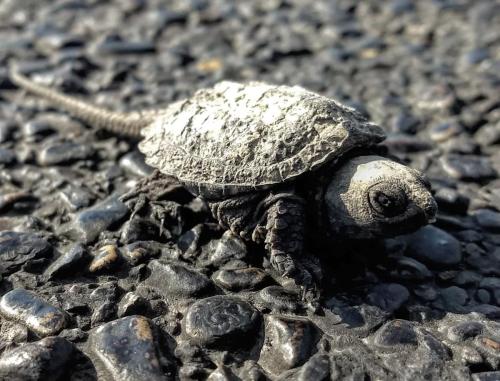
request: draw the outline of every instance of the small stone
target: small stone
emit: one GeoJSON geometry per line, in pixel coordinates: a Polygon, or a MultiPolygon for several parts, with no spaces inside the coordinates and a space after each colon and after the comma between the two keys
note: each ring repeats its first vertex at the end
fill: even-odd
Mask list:
{"type": "Polygon", "coordinates": [[[15,154],[12,150],[4,148],[0,148],[0,164],[7,165],[14,163],[17,159],[16,155],[15,154]]]}
{"type": "Polygon", "coordinates": [[[24,344],[12,350],[5,352],[0,359],[0,379],[5,380],[20,380],[27,381],[50,380],[59,380],[66,374],[69,369],[69,362],[73,356],[74,348],[72,344],[63,338],[59,337],[48,337],[36,342],[24,344]]]}
{"type": "Polygon", "coordinates": [[[83,246],[79,244],[76,244],[68,250],[54,261],[45,271],[45,275],[50,279],[60,277],[71,274],[75,272],[80,269],[80,265],[83,263],[87,256],[87,253],[83,246]]]}
{"type": "Polygon", "coordinates": [[[487,372],[481,372],[472,374],[472,381],[496,381],[500,380],[500,371],[489,371],[487,372]]]}
{"type": "Polygon", "coordinates": [[[421,281],[432,277],[432,273],[430,271],[425,265],[418,261],[412,258],[402,257],[397,259],[397,263],[396,272],[397,270],[396,278],[403,280],[410,280],[421,281]]]}
{"type": "Polygon", "coordinates": [[[478,322],[470,321],[469,322],[465,322],[457,324],[449,328],[447,332],[447,335],[450,340],[454,342],[462,342],[470,338],[473,338],[481,334],[485,328],[483,324],[478,322]]]}
{"type": "Polygon", "coordinates": [[[116,304],[111,301],[105,301],[105,302],[98,304],[93,311],[90,321],[93,328],[101,323],[110,321],[114,319],[116,314],[116,304]]]}
{"type": "Polygon", "coordinates": [[[41,165],[46,166],[71,163],[75,161],[89,159],[94,155],[94,151],[92,147],[88,145],[79,144],[77,143],[66,142],[64,143],[60,143],[49,146],[41,150],[38,155],[38,163],[41,165]]]}
{"type": "Polygon", "coordinates": [[[461,306],[465,305],[468,299],[468,295],[466,291],[459,287],[455,286],[451,286],[440,291],[441,298],[445,309],[455,311],[459,311],[461,306]]]}
{"type": "Polygon", "coordinates": [[[493,210],[487,209],[478,209],[473,214],[478,224],[485,229],[494,232],[500,232],[500,213],[493,210]]]}
{"type": "Polygon", "coordinates": [[[117,199],[117,197],[111,197],[106,200],[96,205],[77,214],[73,221],[67,229],[65,233],[75,240],[79,240],[84,243],[90,243],[96,240],[100,233],[105,230],[113,224],[119,221],[127,215],[129,211],[126,205],[117,199]]]}
{"type": "Polygon", "coordinates": [[[491,178],[497,175],[488,158],[479,156],[469,155],[461,155],[452,154],[441,157],[440,161],[446,173],[452,177],[461,180],[478,181],[491,178]]]}
{"type": "Polygon", "coordinates": [[[96,54],[107,54],[118,55],[131,54],[135,55],[138,54],[145,54],[154,53],[156,49],[155,45],[151,42],[146,41],[140,42],[125,41],[120,38],[112,36],[112,38],[108,38],[96,47],[96,54]]]}
{"type": "Polygon", "coordinates": [[[22,132],[25,137],[44,136],[54,133],[56,130],[52,124],[48,121],[41,118],[39,119],[35,119],[28,122],[22,126],[22,132]]]}
{"type": "Polygon", "coordinates": [[[474,136],[475,140],[479,143],[484,146],[488,146],[500,143],[500,127],[497,123],[497,125],[484,125],[478,130],[474,136]]]}
{"type": "Polygon", "coordinates": [[[406,287],[399,284],[393,283],[388,284],[381,284],[374,287],[371,292],[368,296],[368,300],[370,303],[379,307],[383,310],[390,312],[393,312],[399,309],[408,299],[410,295],[406,287]]]}
{"type": "Polygon", "coordinates": [[[99,249],[89,266],[89,272],[96,272],[108,269],[117,263],[119,259],[118,250],[115,245],[105,245],[99,249]]]}
{"type": "Polygon", "coordinates": [[[3,269],[7,272],[17,271],[21,266],[32,261],[50,257],[53,251],[53,248],[47,241],[36,234],[30,233],[21,233],[10,231],[0,232],[0,258],[3,269]]]}
{"type": "Polygon", "coordinates": [[[411,234],[403,237],[407,243],[407,255],[413,257],[422,262],[439,267],[453,265],[460,263],[462,256],[460,242],[455,238],[446,232],[440,229],[430,225],[426,226],[411,234]]]}
{"type": "Polygon", "coordinates": [[[259,319],[260,313],[249,304],[236,298],[225,296],[215,296],[200,300],[191,305],[185,317],[185,331],[194,343],[204,345],[223,345],[227,346],[236,345],[240,346],[243,342],[250,342],[244,338],[248,336],[256,329],[259,319]]]}
{"type": "Polygon", "coordinates": [[[209,256],[209,261],[212,265],[219,266],[233,259],[243,260],[247,255],[247,248],[245,242],[241,238],[236,236],[230,231],[226,231],[223,235],[220,240],[216,241],[215,248],[209,256]]]}
{"type": "Polygon", "coordinates": [[[231,291],[254,290],[258,288],[267,281],[269,281],[269,277],[263,270],[251,267],[253,268],[230,269],[226,270],[227,269],[220,270],[215,273],[213,277],[215,283],[224,288],[231,291]]]}
{"type": "Polygon", "coordinates": [[[457,123],[452,122],[450,123],[446,123],[440,124],[432,128],[429,133],[432,140],[438,142],[442,142],[450,138],[459,134],[463,131],[463,127],[457,123]]]}
{"type": "Polygon", "coordinates": [[[0,211],[10,208],[12,208],[18,205],[23,202],[29,201],[33,201],[35,199],[32,194],[22,191],[16,191],[0,194],[0,211]]]}
{"type": "Polygon", "coordinates": [[[297,377],[297,381],[307,381],[311,380],[320,381],[325,381],[329,380],[330,370],[330,362],[327,355],[323,354],[315,354],[301,367],[297,377]]]}
{"type": "Polygon", "coordinates": [[[151,271],[151,275],[145,280],[145,284],[159,291],[164,298],[169,299],[179,297],[192,297],[202,295],[212,287],[212,282],[204,275],[183,265],[167,263],[163,263],[157,260],[153,260],[147,265],[151,271]]]}
{"type": "Polygon", "coordinates": [[[148,319],[142,316],[129,316],[105,324],[99,327],[92,332],[90,338],[91,347],[92,351],[102,363],[105,368],[110,374],[113,380],[121,380],[125,381],[140,380],[164,380],[168,378],[162,371],[160,359],[160,349],[157,344],[156,335],[153,323],[148,319]]]}
{"type": "Polygon", "coordinates": [[[491,299],[491,295],[490,294],[487,290],[483,289],[478,289],[476,292],[476,299],[481,303],[487,304],[490,303],[491,299]]]}
{"type": "Polygon", "coordinates": [[[144,313],[147,308],[147,301],[142,296],[138,295],[133,292],[129,292],[123,296],[118,305],[118,309],[117,313],[118,317],[130,316],[131,315],[144,313]]]}
{"type": "Polygon", "coordinates": [[[374,340],[374,344],[383,348],[390,348],[399,345],[406,345],[417,346],[418,342],[417,335],[414,329],[413,323],[403,320],[398,319],[386,323],[375,333],[374,340]]]}
{"type": "Polygon", "coordinates": [[[299,297],[294,291],[287,290],[280,286],[269,286],[261,290],[258,294],[258,300],[263,307],[272,310],[276,311],[289,312],[296,312],[299,308],[299,297]]]}
{"type": "Polygon", "coordinates": [[[121,158],[119,162],[120,167],[126,171],[126,172],[130,173],[139,177],[146,177],[152,174],[153,168],[146,164],[144,160],[144,155],[136,150],[132,152],[128,153],[121,158]]]}
{"type": "Polygon", "coordinates": [[[0,313],[8,318],[21,323],[25,325],[40,336],[50,336],[58,333],[66,326],[66,314],[61,310],[49,304],[34,293],[23,289],[14,289],[4,295],[0,301],[0,313]]]}
{"type": "Polygon", "coordinates": [[[466,56],[466,59],[469,64],[474,64],[472,65],[478,64],[490,57],[489,56],[489,53],[487,49],[483,48],[478,48],[468,52],[466,56]]]}
{"type": "MultiPolygon", "coordinates": [[[[122,242],[127,244],[142,240],[149,240],[160,239],[160,230],[159,226],[150,219],[138,218],[133,218],[125,223],[122,229],[121,237],[120,238],[122,242]]],[[[164,237],[169,230],[164,229],[163,235],[164,237]]]]}
{"type": "Polygon", "coordinates": [[[71,329],[64,329],[59,335],[59,337],[63,338],[69,341],[74,343],[86,341],[88,337],[88,334],[80,329],[81,328],[75,328],[71,329]]]}
{"type": "Polygon", "coordinates": [[[293,318],[282,316],[268,315],[265,319],[265,341],[260,353],[259,364],[270,373],[275,375],[279,375],[283,372],[301,365],[308,359],[312,351],[315,340],[315,332],[314,327],[307,319],[297,318],[293,318]]]}
{"type": "Polygon", "coordinates": [[[441,188],[436,191],[434,197],[438,205],[440,210],[445,210],[456,213],[461,214],[465,213],[467,211],[469,204],[469,199],[459,193],[455,189],[449,188],[441,188]]]}

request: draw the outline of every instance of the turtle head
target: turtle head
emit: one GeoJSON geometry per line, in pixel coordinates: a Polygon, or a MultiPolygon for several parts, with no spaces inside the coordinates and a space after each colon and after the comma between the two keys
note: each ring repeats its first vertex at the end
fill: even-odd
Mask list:
{"type": "Polygon", "coordinates": [[[347,161],[335,171],[324,195],[328,218],[333,232],[349,238],[363,238],[387,237],[407,233],[434,221],[437,210],[437,205],[430,191],[430,184],[420,172],[386,158],[375,156],[359,156],[347,161]]]}

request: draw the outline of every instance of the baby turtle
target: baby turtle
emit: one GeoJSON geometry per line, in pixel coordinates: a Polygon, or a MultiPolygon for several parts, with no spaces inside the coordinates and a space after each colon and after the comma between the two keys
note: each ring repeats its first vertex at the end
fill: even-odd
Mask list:
{"type": "Polygon", "coordinates": [[[147,163],[159,171],[155,177],[143,183],[138,193],[154,198],[160,188],[163,175],[174,176],[193,194],[205,200],[219,223],[245,239],[265,244],[272,266],[281,276],[290,276],[303,283],[309,278],[297,260],[302,255],[306,228],[319,229],[330,239],[367,239],[407,233],[433,221],[437,207],[430,191],[430,185],[421,173],[388,158],[373,154],[373,147],[385,138],[383,130],[354,110],[338,102],[299,87],[279,86],[258,82],[244,84],[224,81],[211,88],[199,90],[190,98],[176,102],[160,111],[123,113],[106,111],[37,84],[19,73],[12,73],[12,80],[21,87],[46,98],[92,125],[125,134],[144,136],[138,147],[145,155],[147,163]]]}

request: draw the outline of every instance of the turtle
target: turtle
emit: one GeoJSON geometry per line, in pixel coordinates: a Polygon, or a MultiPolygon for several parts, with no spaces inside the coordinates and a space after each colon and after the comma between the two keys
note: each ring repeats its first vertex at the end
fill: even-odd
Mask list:
{"type": "Polygon", "coordinates": [[[321,231],[332,245],[337,239],[371,239],[408,233],[434,221],[437,209],[430,185],[424,174],[378,152],[377,148],[385,138],[384,130],[353,108],[299,86],[275,85],[257,81],[244,83],[222,81],[209,88],[200,89],[190,97],[173,103],[162,109],[124,113],[105,110],[39,84],[15,71],[10,77],[17,85],[49,100],[92,125],[123,134],[143,137],[138,146],[148,164],[156,169],[155,175],[141,183],[133,194],[142,196],[143,202],[136,202],[135,207],[141,206],[146,198],[153,200],[162,187],[162,179],[174,176],[191,194],[205,200],[218,224],[244,239],[264,246],[273,269],[282,277],[290,277],[305,284],[305,271],[299,264],[309,230],[321,231]]]}

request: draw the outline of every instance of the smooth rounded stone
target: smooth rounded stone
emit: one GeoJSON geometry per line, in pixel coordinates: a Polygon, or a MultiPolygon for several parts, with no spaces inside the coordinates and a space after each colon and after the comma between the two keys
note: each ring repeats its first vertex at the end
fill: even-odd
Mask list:
{"type": "Polygon", "coordinates": [[[71,247],[64,253],[57,258],[45,271],[44,274],[50,279],[66,276],[72,274],[81,269],[81,265],[87,258],[87,253],[84,247],[80,244],[76,244],[71,247]]]}
{"type": "Polygon", "coordinates": [[[438,296],[438,292],[433,286],[425,285],[426,284],[415,287],[412,292],[417,296],[424,300],[428,301],[432,301],[436,299],[438,296]]]}
{"type": "Polygon", "coordinates": [[[405,345],[418,346],[418,337],[414,327],[414,323],[404,320],[397,319],[386,323],[376,331],[374,338],[374,344],[379,347],[384,348],[391,348],[400,345],[405,345]]]}
{"type": "Polygon", "coordinates": [[[11,192],[0,194],[0,211],[16,206],[24,202],[34,201],[35,199],[31,193],[23,191],[14,191],[11,192]]]}
{"type": "Polygon", "coordinates": [[[260,353],[259,364],[268,372],[275,375],[279,375],[283,372],[301,365],[307,360],[312,352],[316,338],[316,333],[313,325],[310,321],[306,319],[272,315],[265,316],[265,339],[260,353]]]}
{"type": "Polygon", "coordinates": [[[29,121],[22,126],[22,133],[25,137],[44,136],[54,133],[56,130],[52,124],[48,120],[44,120],[42,117],[38,119],[34,119],[29,121]]]}
{"type": "Polygon", "coordinates": [[[413,233],[403,237],[407,244],[407,249],[406,254],[420,261],[433,266],[441,267],[458,264],[462,259],[462,255],[460,243],[457,239],[443,230],[430,225],[424,227],[413,233]]]}
{"type": "Polygon", "coordinates": [[[48,337],[36,342],[24,344],[12,350],[5,352],[0,359],[0,379],[5,380],[37,381],[41,380],[61,380],[69,368],[69,362],[73,356],[74,348],[72,344],[63,338],[59,337],[48,337]]]}
{"type": "Polygon", "coordinates": [[[462,214],[466,212],[468,208],[470,202],[469,198],[461,194],[456,190],[452,188],[439,188],[434,195],[435,200],[438,204],[440,210],[445,210],[456,213],[462,214]]]}
{"type": "Polygon", "coordinates": [[[472,381],[496,381],[500,380],[500,371],[486,371],[488,372],[483,372],[475,373],[471,375],[472,379],[472,381]]]}
{"type": "Polygon", "coordinates": [[[478,181],[495,177],[498,176],[487,157],[468,155],[462,155],[450,154],[441,157],[440,161],[443,168],[447,174],[454,178],[461,180],[478,181]]]}
{"type": "Polygon", "coordinates": [[[90,159],[94,154],[94,149],[89,145],[67,142],[63,143],[58,143],[44,148],[39,152],[37,160],[38,164],[46,166],[71,163],[80,160],[90,159]]]}
{"type": "Polygon", "coordinates": [[[274,311],[293,312],[297,311],[300,306],[300,302],[299,295],[291,290],[287,290],[280,286],[268,286],[260,291],[258,294],[258,301],[263,307],[274,311]]]}
{"type": "Polygon", "coordinates": [[[87,244],[96,240],[100,233],[106,230],[107,228],[121,220],[129,213],[127,206],[116,197],[113,196],[96,205],[77,214],[71,224],[67,226],[65,232],[69,237],[87,244]]]}
{"type": "Polygon", "coordinates": [[[11,272],[15,271],[25,264],[34,261],[50,257],[53,251],[53,247],[47,241],[36,234],[30,233],[22,233],[10,231],[0,232],[0,256],[1,264],[5,272],[11,272]]]}
{"type": "Polygon", "coordinates": [[[217,271],[213,276],[213,279],[217,285],[231,291],[254,290],[258,288],[270,280],[269,276],[261,269],[250,267],[252,268],[230,269],[225,269],[217,271]]]}
{"type": "Polygon", "coordinates": [[[140,177],[146,177],[152,174],[153,168],[145,163],[144,159],[144,155],[137,151],[132,152],[128,153],[121,158],[119,162],[120,167],[127,172],[140,177]]]}
{"type": "Polygon", "coordinates": [[[100,361],[113,380],[119,381],[156,380],[167,380],[168,376],[162,372],[160,358],[160,349],[157,343],[155,328],[152,322],[145,317],[136,315],[122,318],[105,324],[97,328],[91,333],[89,341],[91,350],[100,361]]]}
{"type": "Polygon", "coordinates": [[[213,286],[212,282],[204,275],[183,265],[171,263],[163,263],[157,260],[153,260],[147,265],[151,272],[150,276],[143,283],[157,290],[164,298],[168,299],[180,297],[182,298],[198,296],[203,294],[210,290],[213,286]]]}
{"type": "Polygon", "coordinates": [[[500,232],[500,213],[490,209],[477,209],[473,214],[475,219],[480,226],[487,230],[495,232],[500,232]]]}
{"type": "Polygon", "coordinates": [[[461,307],[465,305],[468,299],[468,295],[465,290],[457,286],[450,286],[452,287],[445,288],[440,290],[440,294],[441,300],[445,309],[450,309],[455,311],[460,310],[461,307]]]}
{"type": "MultiPolygon", "coordinates": [[[[151,219],[139,218],[136,217],[128,221],[124,224],[122,228],[122,232],[120,238],[122,242],[127,243],[132,243],[136,241],[145,240],[149,240],[160,239],[160,227],[154,222],[151,219]]],[[[164,229],[163,236],[165,236],[168,231],[164,229]]]]}
{"type": "Polygon", "coordinates": [[[234,297],[222,296],[214,296],[197,301],[191,305],[185,317],[184,325],[187,336],[196,344],[205,345],[239,346],[245,343],[252,343],[252,334],[257,328],[260,317],[259,312],[248,303],[234,297]]]}
{"type": "Polygon", "coordinates": [[[108,38],[94,48],[97,54],[110,54],[114,55],[131,54],[145,54],[154,53],[156,50],[155,44],[151,42],[145,41],[134,42],[121,40],[120,38],[108,38]]]}
{"type": "Polygon", "coordinates": [[[66,49],[72,49],[79,48],[84,46],[85,42],[83,38],[77,36],[64,33],[48,33],[50,34],[43,35],[36,40],[35,47],[37,50],[45,54],[49,55],[59,50],[66,49]]]}
{"type": "Polygon", "coordinates": [[[390,283],[384,284],[376,285],[368,295],[367,300],[368,298],[369,303],[375,305],[379,307],[384,311],[393,312],[399,309],[408,299],[410,295],[406,287],[396,283],[390,283]]]}
{"type": "Polygon", "coordinates": [[[492,290],[500,289],[500,278],[496,277],[485,277],[479,281],[479,287],[480,287],[492,290]]]}
{"type": "Polygon", "coordinates": [[[463,127],[459,124],[455,122],[446,123],[440,124],[430,129],[429,134],[430,138],[434,141],[438,142],[442,142],[450,138],[459,134],[463,131],[463,127]]]}
{"type": "Polygon", "coordinates": [[[484,146],[488,146],[500,143],[500,124],[494,125],[487,125],[483,126],[478,130],[474,136],[475,140],[480,144],[484,146]]]}
{"type": "Polygon", "coordinates": [[[147,309],[148,305],[147,300],[133,292],[129,292],[123,296],[118,305],[117,315],[120,317],[128,316],[136,314],[143,314],[147,309]]]}
{"type": "Polygon", "coordinates": [[[114,245],[105,245],[98,249],[98,250],[91,262],[89,266],[89,272],[96,272],[109,269],[113,266],[117,264],[117,263],[120,258],[118,254],[118,248],[114,245]]]}
{"type": "Polygon", "coordinates": [[[481,303],[487,304],[491,302],[491,296],[489,291],[485,289],[480,289],[476,291],[476,299],[481,303]]]}
{"type": "Polygon", "coordinates": [[[396,268],[397,274],[395,274],[397,279],[406,280],[404,281],[410,280],[421,281],[432,277],[432,273],[425,265],[418,261],[412,258],[405,257],[397,258],[397,266],[396,268]]]}
{"type": "Polygon", "coordinates": [[[13,134],[17,129],[17,125],[14,123],[9,121],[1,120],[0,121],[0,143],[3,143],[8,141],[12,139],[13,134]]]}
{"type": "Polygon", "coordinates": [[[242,260],[247,256],[248,252],[247,246],[243,240],[235,235],[230,231],[226,231],[220,239],[214,243],[215,247],[209,256],[209,261],[212,265],[219,266],[231,260],[235,259],[242,260]]]}
{"type": "Polygon", "coordinates": [[[324,354],[315,354],[301,367],[297,375],[297,381],[307,381],[311,380],[320,381],[325,381],[329,380],[330,370],[330,362],[328,356],[324,354]]]}
{"type": "Polygon", "coordinates": [[[15,154],[12,150],[4,148],[0,148],[0,164],[4,165],[8,165],[14,163],[17,159],[16,155],[15,154]]]}
{"type": "Polygon", "coordinates": [[[56,334],[65,328],[67,322],[66,315],[63,311],[51,305],[32,292],[22,289],[15,289],[5,294],[0,301],[0,313],[7,318],[21,323],[25,325],[40,336],[48,336],[56,334]]]}
{"type": "Polygon", "coordinates": [[[464,322],[454,325],[447,330],[447,335],[448,339],[454,342],[462,342],[470,338],[473,338],[482,334],[485,329],[484,325],[482,323],[473,321],[467,321],[469,322],[464,322]]]}
{"type": "Polygon", "coordinates": [[[158,242],[150,241],[136,241],[125,246],[123,253],[123,257],[133,266],[137,265],[144,262],[149,259],[156,256],[160,253],[160,245],[158,242]]]}

